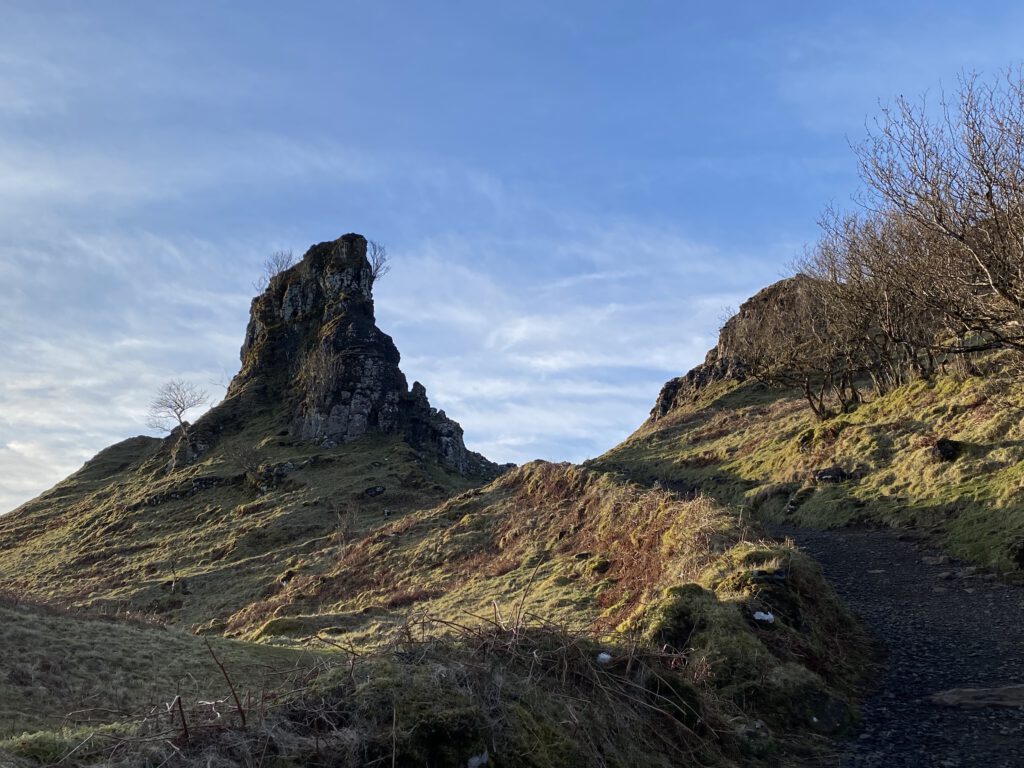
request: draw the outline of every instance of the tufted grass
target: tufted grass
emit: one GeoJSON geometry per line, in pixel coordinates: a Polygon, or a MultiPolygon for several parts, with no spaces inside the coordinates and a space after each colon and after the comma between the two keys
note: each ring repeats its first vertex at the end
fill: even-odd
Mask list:
{"type": "Polygon", "coordinates": [[[657,478],[674,487],[695,489],[743,509],[745,514],[819,527],[864,524],[919,528],[935,535],[954,555],[1010,574],[1024,567],[1024,411],[1024,396],[1014,383],[993,370],[986,376],[936,375],[932,380],[915,382],[864,404],[852,412],[818,423],[797,393],[769,390],[755,383],[713,385],[693,402],[656,422],[648,422],[623,443],[592,462],[591,466],[649,482],[657,478]],[[837,465],[854,474],[853,480],[833,485],[814,483],[813,471],[837,465]],[[941,437],[961,442],[962,454],[954,461],[940,461],[931,450],[941,437]]]}

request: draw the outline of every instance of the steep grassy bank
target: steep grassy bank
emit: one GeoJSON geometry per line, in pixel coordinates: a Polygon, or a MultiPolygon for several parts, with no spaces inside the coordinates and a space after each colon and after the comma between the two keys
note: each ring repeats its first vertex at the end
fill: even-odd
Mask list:
{"type": "Polygon", "coordinates": [[[660,418],[649,420],[629,439],[590,464],[595,468],[618,472],[644,482],[659,481],[681,490],[698,491],[743,508],[747,515],[817,526],[834,526],[859,523],[917,527],[936,534],[954,555],[1008,572],[1024,569],[1024,433],[1021,423],[1024,399],[1012,381],[994,371],[984,376],[937,375],[930,380],[914,382],[859,406],[852,412],[819,423],[798,393],[767,389],[756,382],[715,381],[699,389],[660,418]]]}
{"type": "Polygon", "coordinates": [[[443,623],[476,626],[483,623],[556,626],[626,648],[685,654],[687,669],[704,669],[709,689],[740,717],[765,719],[782,732],[828,722],[824,730],[839,730],[850,721],[846,703],[863,660],[863,638],[812,561],[791,548],[764,541],[729,510],[704,497],[693,499],[624,482],[615,476],[571,465],[536,462],[512,471],[485,488],[471,490],[432,509],[415,512],[339,549],[334,567],[309,575],[299,573],[277,594],[235,615],[227,630],[278,642],[315,636],[334,646],[364,652],[406,635],[406,622],[425,615],[443,623]],[[773,614],[775,622],[767,625],[752,618],[759,611],[773,614]]]}
{"type": "MultiPolygon", "coordinates": [[[[685,654],[645,650],[554,629],[491,625],[437,639],[435,627],[411,626],[410,637],[386,652],[352,658],[348,664],[327,669],[310,681],[277,698],[270,709],[246,708],[246,723],[228,706],[216,717],[202,710],[156,712],[145,720],[106,727],[33,734],[0,741],[0,765],[135,766],[361,766],[370,765],[465,766],[570,766],[777,765],[777,743],[766,726],[719,700],[708,686],[706,668],[691,664],[685,654]]],[[[789,744],[797,754],[813,754],[815,746],[802,739],[789,744]]]]}

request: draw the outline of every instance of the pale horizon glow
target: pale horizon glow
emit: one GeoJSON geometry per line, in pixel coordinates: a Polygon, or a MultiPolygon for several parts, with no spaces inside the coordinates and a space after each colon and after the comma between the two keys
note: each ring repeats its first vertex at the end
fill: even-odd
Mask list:
{"type": "Polygon", "coordinates": [[[950,88],[965,69],[991,73],[1018,62],[1022,11],[1013,3],[858,3],[855,8],[740,2],[720,9],[668,2],[456,4],[310,2],[293,9],[267,2],[132,4],[111,1],[5,3],[0,50],[0,514],[41,493],[109,444],[146,432],[147,405],[161,383],[177,376],[217,392],[235,374],[255,279],[265,256],[358,232],[387,245],[393,269],[376,290],[377,323],[398,345],[406,378],[424,383],[432,403],[463,425],[467,446],[496,461],[580,460],[600,454],[629,435],[646,417],[662,384],[698,363],[713,343],[724,311],[778,278],[816,235],[816,218],[828,203],[846,206],[858,183],[852,151],[881,100],[950,88]]]}

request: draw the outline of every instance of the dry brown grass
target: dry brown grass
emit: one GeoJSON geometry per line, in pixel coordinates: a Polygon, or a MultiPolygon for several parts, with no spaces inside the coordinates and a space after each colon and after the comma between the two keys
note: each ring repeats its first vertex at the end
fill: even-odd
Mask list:
{"type": "Polygon", "coordinates": [[[372,653],[340,652],[337,661],[281,677],[273,690],[203,702],[179,696],[118,727],[88,729],[10,739],[0,746],[35,764],[57,763],[68,766],[133,766],[165,764],[191,767],[245,764],[255,766],[464,765],[471,756],[486,753],[502,764],[552,768],[556,766],[725,765],[737,751],[731,727],[699,669],[692,668],[685,654],[651,651],[627,637],[596,634],[549,625],[521,610],[506,619],[496,613],[473,625],[424,616],[413,616],[393,645],[372,653]]]}

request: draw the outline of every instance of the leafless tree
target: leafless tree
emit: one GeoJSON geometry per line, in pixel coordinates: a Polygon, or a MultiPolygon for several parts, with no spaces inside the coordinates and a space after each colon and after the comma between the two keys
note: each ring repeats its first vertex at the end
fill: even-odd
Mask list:
{"type": "Polygon", "coordinates": [[[923,298],[930,288],[932,279],[924,263],[928,257],[927,243],[921,240],[926,233],[905,217],[875,214],[838,214],[829,210],[822,220],[823,236],[799,265],[800,271],[815,278],[815,289],[823,294],[832,330],[847,346],[847,354],[853,366],[870,375],[876,390],[883,393],[916,378],[929,375],[935,367],[934,344],[942,329],[941,317],[923,298]]]}
{"type": "Polygon", "coordinates": [[[195,385],[180,379],[174,379],[161,386],[150,406],[147,424],[153,428],[169,432],[177,426],[181,428],[183,436],[187,443],[190,439],[188,424],[183,418],[186,413],[196,408],[207,404],[208,396],[206,392],[195,385]]]}
{"type": "Polygon", "coordinates": [[[951,362],[969,363],[980,351],[1003,350],[998,362],[1008,374],[1024,378],[1024,76],[1010,71],[990,85],[973,76],[962,78],[956,97],[942,102],[940,111],[902,98],[882,114],[869,138],[858,150],[862,177],[866,185],[861,213],[840,215],[829,210],[823,218],[821,239],[797,265],[798,275],[765,292],[725,325],[722,337],[754,376],[772,385],[799,387],[821,418],[859,402],[858,382],[869,376],[877,392],[884,393],[951,362]]]}
{"type": "Polygon", "coordinates": [[[239,467],[246,473],[256,473],[261,466],[265,463],[265,458],[263,453],[258,447],[248,444],[240,446],[229,454],[239,467]]]}
{"type": "Polygon", "coordinates": [[[924,234],[928,252],[919,254],[932,282],[919,297],[944,315],[949,333],[939,340],[941,351],[957,353],[1004,347],[1024,351],[1024,82],[1019,71],[1009,71],[991,84],[974,76],[963,77],[955,99],[944,100],[938,113],[933,115],[925,102],[914,103],[902,98],[883,112],[875,130],[858,150],[862,175],[868,186],[868,206],[911,222],[924,234]]]}
{"type": "Polygon", "coordinates": [[[816,279],[802,273],[765,289],[722,328],[721,342],[731,356],[735,357],[752,376],[771,386],[800,388],[816,416],[823,419],[849,408],[861,399],[856,384],[856,363],[850,355],[851,346],[842,328],[832,317],[829,296],[816,279]]]}
{"type": "Polygon", "coordinates": [[[267,288],[274,277],[293,266],[295,262],[292,251],[282,251],[273,252],[264,262],[262,272],[260,276],[253,284],[254,289],[259,293],[263,293],[267,288]]]}
{"type": "Polygon", "coordinates": [[[373,283],[387,274],[390,270],[390,264],[386,249],[384,245],[370,239],[367,243],[367,256],[371,269],[371,278],[373,283]]]}

